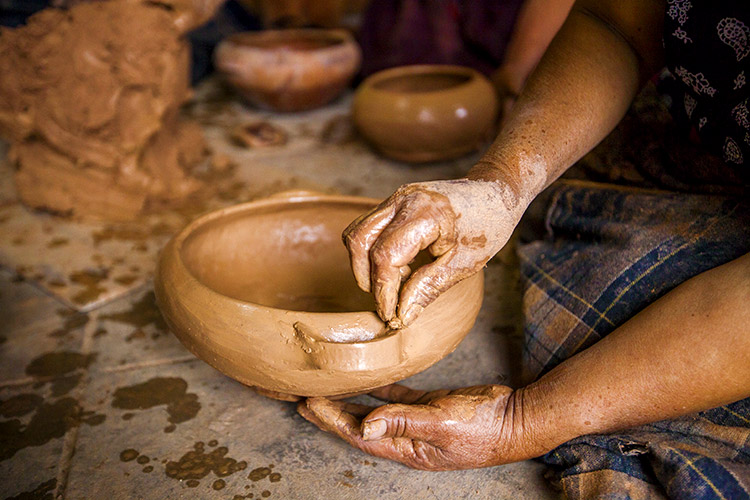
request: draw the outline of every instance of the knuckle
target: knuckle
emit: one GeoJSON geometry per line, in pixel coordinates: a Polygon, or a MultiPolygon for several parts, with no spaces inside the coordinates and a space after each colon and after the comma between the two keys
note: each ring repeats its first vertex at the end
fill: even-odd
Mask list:
{"type": "Polygon", "coordinates": [[[380,244],[376,244],[370,251],[370,258],[372,262],[375,266],[380,268],[393,265],[394,256],[392,251],[389,251],[382,242],[380,244]]]}

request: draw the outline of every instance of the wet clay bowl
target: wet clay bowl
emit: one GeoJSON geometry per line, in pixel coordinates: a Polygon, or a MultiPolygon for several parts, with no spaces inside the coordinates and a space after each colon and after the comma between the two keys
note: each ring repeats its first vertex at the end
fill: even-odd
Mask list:
{"type": "Polygon", "coordinates": [[[172,332],[198,357],[225,374],[245,384],[287,394],[306,396],[328,396],[364,391],[397,381],[423,370],[451,353],[472,327],[483,299],[483,277],[480,273],[457,284],[426,309],[414,324],[401,330],[389,330],[375,313],[371,296],[357,289],[340,233],[354,219],[378,203],[368,198],[300,193],[281,196],[231,207],[198,218],[170,241],[161,254],[155,284],[157,302],[172,332]]]}
{"type": "Polygon", "coordinates": [[[333,100],[345,89],[360,66],[361,54],[359,47],[350,34],[342,30],[300,29],[296,30],[276,30],[239,33],[229,37],[220,43],[214,57],[215,65],[231,85],[252,104],[265,109],[288,112],[317,108],[333,100]]]}
{"type": "Polygon", "coordinates": [[[353,103],[353,119],[361,134],[382,154],[397,160],[417,163],[444,160],[458,157],[477,149],[489,139],[497,117],[498,109],[497,99],[491,83],[481,74],[470,68],[455,66],[431,65],[397,67],[382,71],[367,78],[357,89],[353,103]]]}

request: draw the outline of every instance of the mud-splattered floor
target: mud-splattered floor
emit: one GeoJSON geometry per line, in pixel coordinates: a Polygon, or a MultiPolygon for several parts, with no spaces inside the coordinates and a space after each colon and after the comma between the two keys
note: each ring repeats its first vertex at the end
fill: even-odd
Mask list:
{"type": "MultiPolygon", "coordinates": [[[[347,115],[349,96],[317,112],[277,116],[250,110],[212,81],[202,87],[188,112],[203,122],[211,147],[216,196],[186,211],[155,214],[131,226],[71,222],[27,210],[16,201],[4,144],[0,144],[0,402],[0,498],[35,499],[170,499],[174,498],[247,499],[280,498],[318,499],[485,498],[542,499],[554,496],[542,478],[542,467],[533,461],[474,471],[426,473],[367,456],[324,434],[295,414],[294,404],[265,399],[194,358],[168,331],[155,305],[151,280],[158,250],[179,227],[200,211],[267,195],[284,189],[305,189],[384,197],[404,182],[458,176],[474,163],[476,155],[452,162],[415,167],[382,160],[352,131],[347,115]],[[243,148],[232,135],[239,125],[267,121],[287,133],[286,144],[254,149],[243,148]]],[[[476,327],[452,355],[408,382],[427,389],[497,382],[512,382],[518,351],[519,294],[516,285],[516,262],[508,250],[493,260],[486,273],[487,295],[476,327]]]]}

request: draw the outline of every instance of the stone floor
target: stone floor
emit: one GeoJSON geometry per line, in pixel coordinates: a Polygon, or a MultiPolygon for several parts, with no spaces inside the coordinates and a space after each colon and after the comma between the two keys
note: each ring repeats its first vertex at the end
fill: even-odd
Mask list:
{"type": "MultiPolygon", "coordinates": [[[[135,226],[70,222],[27,210],[16,201],[4,144],[0,146],[0,498],[71,499],[273,498],[314,499],[488,498],[543,499],[555,496],[542,478],[542,466],[532,461],[473,471],[434,473],[421,472],[366,455],[321,432],[296,414],[293,404],[266,399],[194,358],[167,330],[154,303],[151,280],[158,250],[194,213],[163,213],[146,217],[135,226]]],[[[459,176],[475,162],[477,155],[450,162],[416,167],[383,160],[355,135],[348,120],[349,95],[321,110],[291,115],[276,115],[249,110],[213,81],[202,86],[187,111],[202,123],[215,158],[229,159],[230,167],[217,179],[217,196],[199,209],[205,210],[260,197],[286,189],[308,189],[383,198],[404,182],[459,176]],[[285,130],[290,140],[283,146],[254,149],[241,148],[228,137],[235,126],[264,119],[285,130]]],[[[407,382],[413,386],[430,389],[496,382],[513,383],[518,361],[519,292],[517,286],[517,265],[510,248],[492,260],[486,271],[486,298],[475,327],[453,354],[407,382]]]]}

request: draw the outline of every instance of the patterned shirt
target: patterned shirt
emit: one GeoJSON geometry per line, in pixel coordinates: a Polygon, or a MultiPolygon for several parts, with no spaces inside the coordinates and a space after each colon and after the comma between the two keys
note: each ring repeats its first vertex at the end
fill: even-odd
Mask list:
{"type": "Polygon", "coordinates": [[[750,77],[750,0],[721,0],[710,2],[703,0],[668,0],[664,31],[664,42],[667,67],[672,76],[661,84],[671,99],[670,109],[678,125],[709,150],[718,155],[743,178],[747,179],[750,171],[750,85],[747,81],[750,77]]]}

